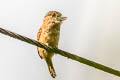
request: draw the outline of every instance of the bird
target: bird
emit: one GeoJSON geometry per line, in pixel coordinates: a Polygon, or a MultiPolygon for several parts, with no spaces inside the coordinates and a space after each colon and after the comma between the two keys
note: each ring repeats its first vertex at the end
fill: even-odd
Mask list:
{"type": "MultiPolygon", "coordinates": [[[[60,12],[56,11],[50,11],[47,13],[46,14],[43,19],[43,22],[39,30],[38,29],[37,37],[37,41],[46,45],[49,46],[56,48],[58,48],[58,44],[60,35],[60,27],[63,21],[67,19],[67,17],[63,16],[60,12]]],[[[45,49],[38,47],[37,48],[38,54],[42,60],[43,58],[47,64],[50,75],[54,78],[56,77],[56,73],[53,66],[52,62],[52,58],[54,54],[54,52],[50,51],[46,51],[45,49]]]]}

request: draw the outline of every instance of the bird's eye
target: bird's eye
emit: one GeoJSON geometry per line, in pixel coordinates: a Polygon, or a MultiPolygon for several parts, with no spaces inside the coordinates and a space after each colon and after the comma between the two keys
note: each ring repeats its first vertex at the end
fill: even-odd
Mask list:
{"type": "Polygon", "coordinates": [[[53,14],[52,17],[55,17],[57,15],[53,14]]]}

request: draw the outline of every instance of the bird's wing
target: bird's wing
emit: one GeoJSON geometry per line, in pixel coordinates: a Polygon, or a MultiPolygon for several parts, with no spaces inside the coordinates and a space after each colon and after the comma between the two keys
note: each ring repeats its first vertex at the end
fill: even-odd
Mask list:
{"type": "MultiPolygon", "coordinates": [[[[39,41],[42,31],[42,28],[40,28],[37,34],[37,41],[39,41]]],[[[39,47],[37,47],[38,54],[42,60],[42,56],[40,56],[39,49],[39,47]]]]}
{"type": "Polygon", "coordinates": [[[37,34],[37,41],[39,41],[41,33],[42,33],[42,28],[40,28],[37,34]]]}

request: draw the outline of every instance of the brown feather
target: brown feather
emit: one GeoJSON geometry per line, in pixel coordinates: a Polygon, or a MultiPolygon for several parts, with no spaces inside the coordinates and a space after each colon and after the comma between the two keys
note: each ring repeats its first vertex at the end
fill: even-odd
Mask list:
{"type": "MultiPolygon", "coordinates": [[[[43,23],[37,34],[37,41],[38,41],[52,47],[56,47],[57,49],[58,45],[60,32],[60,26],[63,20],[64,20],[63,18],[65,17],[62,17],[62,14],[56,11],[51,11],[49,12],[44,16],[43,23]]],[[[45,49],[38,47],[37,48],[39,56],[45,60],[48,66],[49,71],[52,77],[55,78],[56,76],[56,75],[52,62],[52,57],[54,54],[53,52],[47,51],[45,49]]]]}
{"type": "MultiPolygon", "coordinates": [[[[37,34],[37,41],[39,41],[41,33],[42,33],[42,28],[40,28],[37,34]]],[[[38,54],[42,60],[42,56],[40,56],[39,49],[39,47],[37,47],[38,54]]]]}
{"type": "Polygon", "coordinates": [[[53,78],[57,77],[56,76],[56,73],[53,66],[52,61],[51,59],[46,59],[46,62],[50,73],[53,78]]]}

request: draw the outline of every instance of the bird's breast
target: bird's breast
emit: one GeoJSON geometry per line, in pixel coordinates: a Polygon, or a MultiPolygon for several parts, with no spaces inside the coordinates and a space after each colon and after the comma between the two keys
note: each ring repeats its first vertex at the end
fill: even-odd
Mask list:
{"type": "Polygon", "coordinates": [[[53,29],[43,29],[40,37],[40,42],[44,43],[48,43],[48,45],[55,47],[58,45],[59,38],[60,30],[55,28],[53,29]]]}

